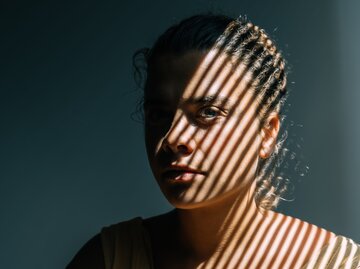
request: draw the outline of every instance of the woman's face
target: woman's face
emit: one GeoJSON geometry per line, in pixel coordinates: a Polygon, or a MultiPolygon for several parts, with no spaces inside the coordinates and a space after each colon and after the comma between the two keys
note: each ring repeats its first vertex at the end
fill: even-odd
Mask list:
{"type": "Polygon", "coordinates": [[[233,65],[225,54],[212,51],[206,54],[194,51],[179,55],[166,54],[157,58],[150,68],[145,89],[145,138],[148,157],[152,171],[162,191],[171,204],[178,208],[195,208],[217,202],[228,200],[245,194],[253,182],[256,174],[260,150],[263,143],[259,119],[256,113],[258,101],[254,99],[253,91],[249,86],[251,82],[251,76],[244,66],[240,65],[235,69],[233,65]]]}

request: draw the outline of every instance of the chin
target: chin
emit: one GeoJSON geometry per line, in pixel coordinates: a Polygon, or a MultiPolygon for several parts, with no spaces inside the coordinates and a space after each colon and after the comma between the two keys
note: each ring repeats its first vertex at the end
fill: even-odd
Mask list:
{"type": "Polygon", "coordinates": [[[185,192],[181,195],[177,196],[169,195],[165,195],[170,204],[174,207],[178,209],[182,209],[187,210],[204,208],[208,207],[209,208],[213,206],[218,206],[222,204],[230,203],[234,202],[238,199],[240,194],[238,192],[234,193],[235,192],[231,192],[227,193],[224,193],[211,197],[193,199],[187,198],[185,192]]]}
{"type": "Polygon", "coordinates": [[[191,210],[208,207],[211,206],[211,202],[210,204],[206,202],[197,202],[187,201],[183,201],[175,200],[177,201],[172,200],[171,202],[169,199],[169,203],[175,208],[185,210],[191,210]]]}

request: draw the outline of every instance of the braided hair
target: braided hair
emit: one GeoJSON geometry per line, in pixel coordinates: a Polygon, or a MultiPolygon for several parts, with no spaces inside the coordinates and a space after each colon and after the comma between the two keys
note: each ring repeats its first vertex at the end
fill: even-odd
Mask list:
{"type": "MultiPolygon", "coordinates": [[[[135,70],[135,78],[142,88],[149,69],[159,55],[167,53],[178,55],[191,51],[207,52],[214,48],[229,55],[234,61],[234,69],[240,63],[250,70],[252,75],[251,85],[255,91],[258,102],[257,112],[261,122],[260,127],[264,124],[265,120],[270,113],[275,111],[279,113],[287,95],[286,86],[286,76],[285,61],[277,47],[264,30],[253,24],[243,17],[235,19],[224,15],[203,14],[190,17],[171,27],[160,36],[152,47],[139,50],[133,55],[133,62],[135,70]]],[[[285,135],[278,142],[271,156],[259,162],[256,180],[257,184],[255,195],[255,201],[258,207],[266,210],[276,207],[286,189],[286,180],[277,173],[281,163],[280,152],[285,139],[285,135]]],[[[141,111],[141,102],[137,110],[141,111]]]]}

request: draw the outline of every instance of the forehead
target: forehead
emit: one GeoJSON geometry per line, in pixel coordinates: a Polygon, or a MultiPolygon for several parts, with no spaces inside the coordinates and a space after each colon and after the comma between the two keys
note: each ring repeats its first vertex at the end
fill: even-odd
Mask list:
{"type": "Polygon", "coordinates": [[[224,53],[220,53],[216,50],[212,50],[207,53],[202,53],[197,51],[193,51],[180,55],[167,54],[159,56],[152,64],[149,70],[148,77],[145,89],[145,99],[165,99],[169,100],[194,99],[199,99],[208,96],[219,96],[235,98],[243,93],[244,90],[249,92],[252,78],[251,72],[241,63],[235,63],[231,57],[224,53]]]}

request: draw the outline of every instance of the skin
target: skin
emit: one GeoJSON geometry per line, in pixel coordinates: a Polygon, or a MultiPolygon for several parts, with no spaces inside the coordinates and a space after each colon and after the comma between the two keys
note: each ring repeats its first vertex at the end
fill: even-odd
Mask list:
{"type": "MultiPolygon", "coordinates": [[[[192,269],[197,268],[207,269],[220,268],[275,268],[300,268],[336,236],[332,233],[303,221],[271,211],[260,210],[255,203],[254,194],[256,189],[255,180],[260,159],[268,158],[274,149],[280,126],[278,113],[272,112],[263,122],[256,112],[259,104],[258,97],[254,95],[252,85],[252,76],[244,65],[234,66],[232,59],[223,54],[212,51],[205,53],[191,51],[180,55],[165,54],[160,56],[151,64],[145,89],[145,138],[148,158],[155,178],[165,196],[175,209],[171,212],[144,220],[143,224],[150,237],[154,268],[192,269]]],[[[67,267],[67,269],[99,269],[104,268],[104,259],[100,236],[98,234],[84,246],[67,267]]]]}
{"type": "Polygon", "coordinates": [[[238,197],[239,191],[247,190],[254,181],[260,152],[265,158],[274,145],[279,128],[279,120],[277,114],[272,114],[268,121],[273,126],[268,126],[267,130],[260,130],[260,121],[256,114],[257,102],[254,98],[253,91],[248,86],[251,77],[248,73],[242,78],[245,67],[241,66],[234,73],[230,62],[222,67],[222,71],[215,82],[211,82],[213,75],[211,70],[218,70],[218,66],[227,59],[225,54],[217,58],[215,64],[210,65],[211,59],[215,58],[215,52],[206,56],[196,52],[191,52],[181,57],[167,56],[160,57],[157,61],[155,70],[151,70],[145,92],[145,137],[149,162],[155,177],[161,189],[171,204],[177,208],[192,209],[209,206],[213,203],[218,204],[238,197]],[[182,184],[171,179],[176,178],[177,174],[169,175],[165,172],[177,171],[177,165],[180,171],[182,166],[187,170],[194,170],[194,173],[179,176],[187,176],[189,184],[182,184]],[[237,79],[241,79],[239,84],[235,85],[237,79]],[[201,79],[202,74],[206,74],[205,78],[201,79]],[[201,86],[197,85],[200,80],[201,86]]]}
{"type": "MultiPolygon", "coordinates": [[[[175,208],[174,212],[146,220],[145,224],[151,236],[155,268],[248,268],[253,261],[258,265],[266,262],[269,267],[286,263],[283,258],[293,252],[296,258],[306,244],[295,240],[284,240],[292,233],[293,238],[301,236],[299,231],[310,225],[304,222],[298,232],[291,231],[290,223],[300,224],[292,218],[270,211],[263,212],[256,206],[254,198],[255,188],[255,180],[259,159],[269,157],[274,148],[280,125],[278,114],[272,112],[260,127],[260,116],[256,112],[259,103],[253,91],[251,73],[247,72],[245,66],[239,65],[235,70],[231,59],[226,55],[212,51],[206,54],[194,51],[179,55],[166,54],[159,56],[149,73],[145,91],[145,136],[148,158],[154,175],[164,195],[175,208]],[[276,239],[272,235],[276,232],[284,237],[277,242],[278,259],[268,256],[270,248],[276,239]],[[254,226],[262,239],[256,237],[254,226]]],[[[332,238],[333,234],[311,225],[314,241],[309,248],[313,251],[323,246],[332,238]]],[[[310,251],[296,263],[291,263],[292,268],[299,268],[311,257],[310,251]]]]}

